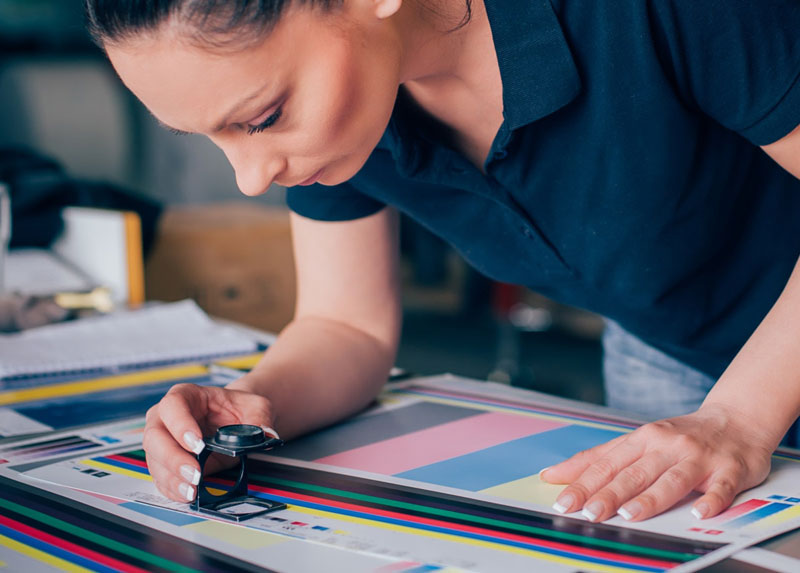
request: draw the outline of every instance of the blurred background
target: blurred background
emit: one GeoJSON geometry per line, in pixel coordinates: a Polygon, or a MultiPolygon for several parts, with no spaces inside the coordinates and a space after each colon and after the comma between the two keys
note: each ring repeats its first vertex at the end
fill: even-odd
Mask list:
{"type": "MultiPolygon", "coordinates": [[[[81,0],[0,0],[0,179],[21,178],[34,190],[57,177],[81,184],[80,203],[138,210],[143,217],[146,297],[157,300],[195,299],[208,313],[276,332],[291,318],[294,281],[285,195],[279,187],[258,198],[247,198],[237,191],[232,170],[220,151],[201,136],[177,136],[161,128],[117,80],[109,64],[85,33],[81,0]]],[[[410,220],[401,221],[404,294],[404,334],[397,365],[417,374],[451,373],[482,379],[489,379],[592,402],[602,401],[600,336],[603,320],[586,312],[558,305],[530,291],[492,282],[468,267],[453,250],[410,220]]],[[[30,241],[46,244],[59,232],[59,225],[41,217],[41,208],[71,204],[72,199],[57,196],[59,185],[49,185],[46,200],[30,200],[35,193],[11,195],[15,218],[11,246],[30,246],[30,241]]]]}

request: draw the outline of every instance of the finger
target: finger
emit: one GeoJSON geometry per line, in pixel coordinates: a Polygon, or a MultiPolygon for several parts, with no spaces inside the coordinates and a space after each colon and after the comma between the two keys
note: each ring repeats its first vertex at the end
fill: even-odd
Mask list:
{"type": "Polygon", "coordinates": [[[539,475],[541,479],[549,483],[559,484],[572,482],[586,470],[594,461],[603,456],[622,442],[628,436],[627,434],[589,449],[584,450],[575,454],[568,459],[560,463],[542,470],[539,475]]]}
{"type": "Polygon", "coordinates": [[[562,491],[553,507],[561,513],[571,512],[581,508],[590,497],[607,484],[624,468],[630,465],[640,458],[643,452],[643,444],[633,440],[621,440],[617,439],[605,445],[614,444],[614,447],[606,448],[605,454],[593,460],[575,480],[566,488],[562,491]]]}
{"type": "Polygon", "coordinates": [[[200,480],[199,465],[194,455],[186,451],[177,443],[163,425],[149,425],[145,430],[143,441],[148,469],[158,489],[170,498],[185,501],[186,493],[179,488],[179,483],[182,482],[195,487],[200,480]]]}
{"type": "Polygon", "coordinates": [[[163,423],[176,442],[180,444],[188,451],[198,454],[204,449],[205,445],[202,438],[203,434],[195,416],[204,417],[207,413],[208,409],[202,394],[204,388],[191,384],[178,384],[171,388],[158,405],[159,416],[163,423]]]}
{"type": "Polygon", "coordinates": [[[160,492],[171,500],[187,503],[194,500],[196,493],[196,486],[189,483],[180,475],[175,475],[169,467],[163,465],[159,462],[154,460],[148,460],[148,468],[154,483],[160,492]]]}
{"type": "Polygon", "coordinates": [[[682,499],[703,481],[706,470],[705,466],[696,461],[684,460],[666,470],[649,488],[622,506],[621,516],[632,521],[641,521],[664,511],[682,499]]]}
{"type": "Polygon", "coordinates": [[[725,509],[730,506],[737,494],[745,488],[742,482],[740,470],[728,468],[717,472],[710,478],[708,487],[705,492],[693,505],[691,512],[696,519],[704,519],[715,516],[725,509]]]}
{"type": "Polygon", "coordinates": [[[632,519],[627,509],[622,510],[620,506],[652,485],[663,473],[674,463],[661,453],[653,452],[643,456],[630,465],[623,467],[613,479],[588,499],[582,511],[583,516],[590,521],[603,521],[613,516],[620,508],[620,514],[627,519],[632,519]]]}

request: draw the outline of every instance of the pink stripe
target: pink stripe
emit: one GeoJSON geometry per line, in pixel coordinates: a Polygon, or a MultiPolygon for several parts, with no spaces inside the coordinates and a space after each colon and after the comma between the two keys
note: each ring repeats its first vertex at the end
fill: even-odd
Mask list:
{"type": "Polygon", "coordinates": [[[762,499],[752,499],[736,505],[735,505],[727,511],[719,514],[718,516],[714,518],[714,523],[718,523],[724,521],[728,521],[743,514],[758,508],[769,503],[769,502],[762,499]]]}
{"type": "Polygon", "coordinates": [[[419,562],[405,561],[403,562],[395,563],[387,565],[376,570],[374,573],[396,573],[409,570],[413,567],[417,567],[421,565],[419,562]]]}
{"type": "Polygon", "coordinates": [[[315,460],[321,463],[387,475],[391,475],[477,451],[509,441],[567,425],[564,423],[506,413],[486,413],[436,426],[315,460]]]}
{"type": "Polygon", "coordinates": [[[752,499],[735,506],[717,516],[713,521],[715,523],[727,521],[750,511],[768,504],[769,502],[757,499],[752,499]]]}

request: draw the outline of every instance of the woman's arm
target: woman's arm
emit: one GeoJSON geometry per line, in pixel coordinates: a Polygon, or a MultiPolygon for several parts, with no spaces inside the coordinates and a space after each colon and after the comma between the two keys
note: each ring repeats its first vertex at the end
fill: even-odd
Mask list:
{"type": "Polygon", "coordinates": [[[298,288],[295,318],[284,330],[259,364],[250,374],[233,383],[228,387],[268,396],[274,408],[274,427],[285,437],[291,437],[338,420],[364,407],[375,397],[386,380],[396,354],[401,322],[400,298],[397,274],[397,225],[394,211],[385,209],[374,215],[354,221],[338,222],[318,222],[293,214],[292,221],[298,288]]]}
{"type": "Polygon", "coordinates": [[[394,210],[384,209],[372,216],[348,222],[319,222],[293,215],[292,221],[298,282],[298,295],[295,319],[284,330],[253,371],[224,388],[183,384],[174,385],[161,401],[148,411],[143,443],[151,476],[162,493],[177,501],[191,501],[200,478],[195,454],[203,449],[201,437],[209,435],[220,425],[246,423],[277,430],[283,438],[292,437],[336,421],[365,407],[379,392],[393,363],[398,343],[401,319],[397,261],[398,255],[397,220],[394,210]]]}
{"type": "MultiPolygon", "coordinates": [[[[714,516],[730,505],[736,494],[763,481],[769,472],[772,453],[789,427],[800,415],[800,259],[782,294],[715,385],[697,412],[648,424],[608,443],[582,452],[544,472],[542,478],[553,483],[569,483],[558,499],[556,509],[564,512],[581,510],[592,521],[604,520],[619,512],[625,519],[642,520],[666,510],[694,490],[704,493],[693,505],[692,512],[698,519],[714,516]]],[[[763,149],[786,170],[800,179],[800,130],[799,126],[792,133],[763,149]]]]}

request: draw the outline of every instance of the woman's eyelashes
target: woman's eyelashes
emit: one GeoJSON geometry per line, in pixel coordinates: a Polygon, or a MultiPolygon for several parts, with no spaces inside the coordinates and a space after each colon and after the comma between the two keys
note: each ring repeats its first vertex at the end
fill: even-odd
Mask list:
{"type": "Polygon", "coordinates": [[[257,125],[247,125],[247,131],[248,135],[252,135],[256,133],[259,133],[269,128],[275,124],[281,116],[282,112],[282,108],[280,106],[277,110],[270,115],[262,122],[257,125]]]}

